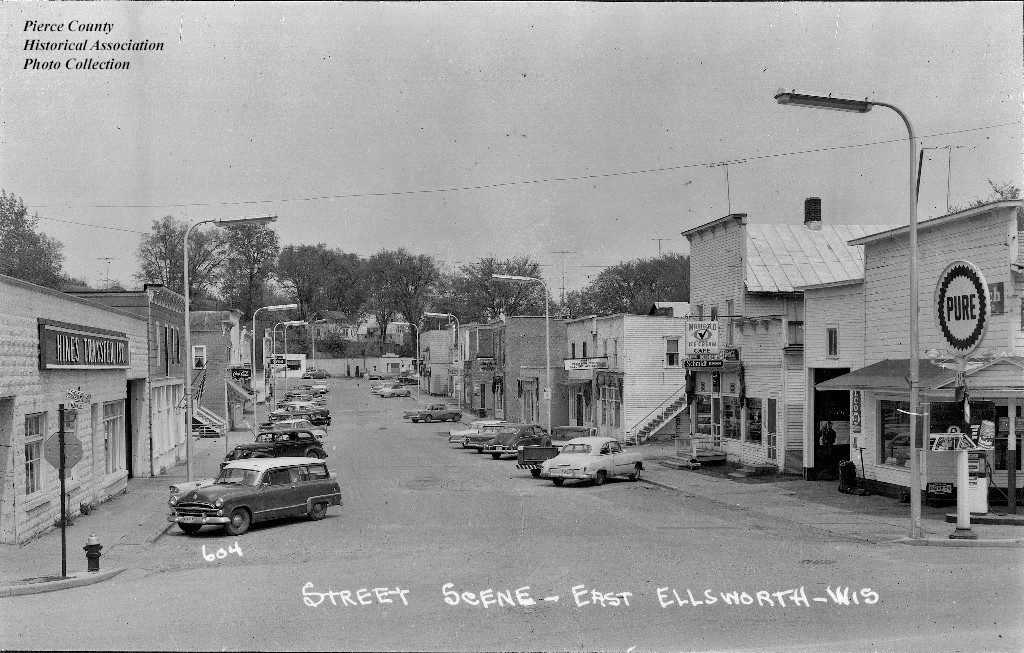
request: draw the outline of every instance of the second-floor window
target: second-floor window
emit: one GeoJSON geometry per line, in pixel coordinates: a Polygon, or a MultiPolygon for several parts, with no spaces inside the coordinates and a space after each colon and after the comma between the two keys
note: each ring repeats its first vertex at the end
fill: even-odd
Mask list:
{"type": "Polygon", "coordinates": [[[666,365],[671,366],[677,366],[679,363],[679,339],[666,339],[666,365]]]}
{"type": "Polygon", "coordinates": [[[574,342],[572,343],[571,344],[571,355],[570,357],[574,359],[576,358],[576,343],[574,342]]]}
{"type": "Polygon", "coordinates": [[[582,346],[582,358],[587,358],[587,343],[583,341],[582,346]]]}
{"type": "Polygon", "coordinates": [[[734,300],[726,300],[726,334],[725,332],[726,346],[734,346],[734,328],[733,330],[734,323],[733,319],[734,311],[734,300]]]}
{"type": "Polygon", "coordinates": [[[694,307],[693,312],[695,316],[697,321],[703,321],[704,317],[704,306],[701,304],[696,304],[694,307]]]}
{"type": "Polygon", "coordinates": [[[838,336],[838,327],[827,327],[826,332],[826,355],[832,357],[838,356],[839,343],[838,336]]]}

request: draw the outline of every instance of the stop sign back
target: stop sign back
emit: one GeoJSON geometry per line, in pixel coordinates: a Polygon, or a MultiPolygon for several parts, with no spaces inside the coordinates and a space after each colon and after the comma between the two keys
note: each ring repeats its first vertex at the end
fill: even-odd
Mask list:
{"type": "Polygon", "coordinates": [[[990,303],[986,281],[980,269],[973,264],[965,261],[954,261],[947,266],[940,276],[936,286],[934,307],[936,323],[946,346],[957,355],[966,356],[979,347],[983,340],[987,327],[990,309],[990,303]]]}

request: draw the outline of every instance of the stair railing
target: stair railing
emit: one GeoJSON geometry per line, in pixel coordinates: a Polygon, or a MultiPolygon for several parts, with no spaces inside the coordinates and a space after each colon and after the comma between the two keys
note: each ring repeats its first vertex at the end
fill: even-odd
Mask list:
{"type": "Polygon", "coordinates": [[[630,436],[632,434],[633,444],[640,444],[639,439],[639,431],[648,421],[654,415],[660,411],[664,410],[668,405],[686,395],[686,386],[684,385],[666,399],[633,425],[626,433],[626,442],[630,442],[630,436]]]}

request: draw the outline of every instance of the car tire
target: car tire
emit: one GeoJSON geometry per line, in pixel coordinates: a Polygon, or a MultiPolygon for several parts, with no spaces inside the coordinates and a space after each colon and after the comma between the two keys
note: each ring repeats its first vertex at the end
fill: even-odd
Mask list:
{"type": "Polygon", "coordinates": [[[452,417],[452,422],[457,422],[461,421],[461,419],[462,415],[458,413],[452,417]]]}
{"type": "Polygon", "coordinates": [[[629,480],[635,482],[640,479],[642,467],[641,463],[636,463],[633,471],[629,475],[629,480]]]}
{"type": "Polygon", "coordinates": [[[539,469],[531,469],[530,471],[532,476],[535,478],[539,478],[541,474],[541,470],[539,469]]]}
{"type": "Polygon", "coordinates": [[[593,484],[596,486],[601,486],[606,482],[607,478],[607,474],[605,470],[599,470],[593,480],[593,484]]]}
{"type": "Polygon", "coordinates": [[[555,478],[551,480],[555,486],[562,486],[564,482],[564,478],[555,478]]]}
{"type": "Polygon", "coordinates": [[[321,520],[326,516],[328,505],[326,502],[320,502],[313,504],[308,514],[309,521],[316,521],[321,520]]]}
{"type": "Polygon", "coordinates": [[[251,515],[247,509],[243,508],[237,508],[231,512],[229,524],[225,525],[225,530],[231,535],[237,536],[245,534],[248,531],[251,524],[251,515]]]}
{"type": "Polygon", "coordinates": [[[431,415],[428,415],[424,416],[423,420],[425,423],[429,423],[433,422],[433,418],[431,415]]]}
{"type": "Polygon", "coordinates": [[[491,455],[492,459],[497,460],[501,457],[501,454],[497,453],[491,453],[491,455]]]}
{"type": "Polygon", "coordinates": [[[327,456],[326,452],[321,449],[315,448],[308,448],[304,453],[304,457],[310,458],[325,459],[327,456]]]}
{"type": "Polygon", "coordinates": [[[414,423],[418,423],[419,421],[419,419],[415,418],[411,418],[411,421],[414,423]]]}
{"type": "Polygon", "coordinates": [[[189,524],[179,523],[178,525],[181,530],[185,533],[189,535],[195,534],[202,528],[202,524],[189,524]]]}

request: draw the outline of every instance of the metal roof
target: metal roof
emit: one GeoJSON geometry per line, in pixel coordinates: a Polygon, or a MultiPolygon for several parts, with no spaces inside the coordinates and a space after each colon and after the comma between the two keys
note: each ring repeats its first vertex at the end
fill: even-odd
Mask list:
{"type": "Polygon", "coordinates": [[[864,279],[864,257],[863,246],[847,244],[850,240],[874,233],[886,227],[859,225],[822,226],[819,230],[811,230],[803,225],[779,224],[748,224],[746,225],[747,239],[746,289],[751,292],[793,292],[800,287],[864,279]]]}

